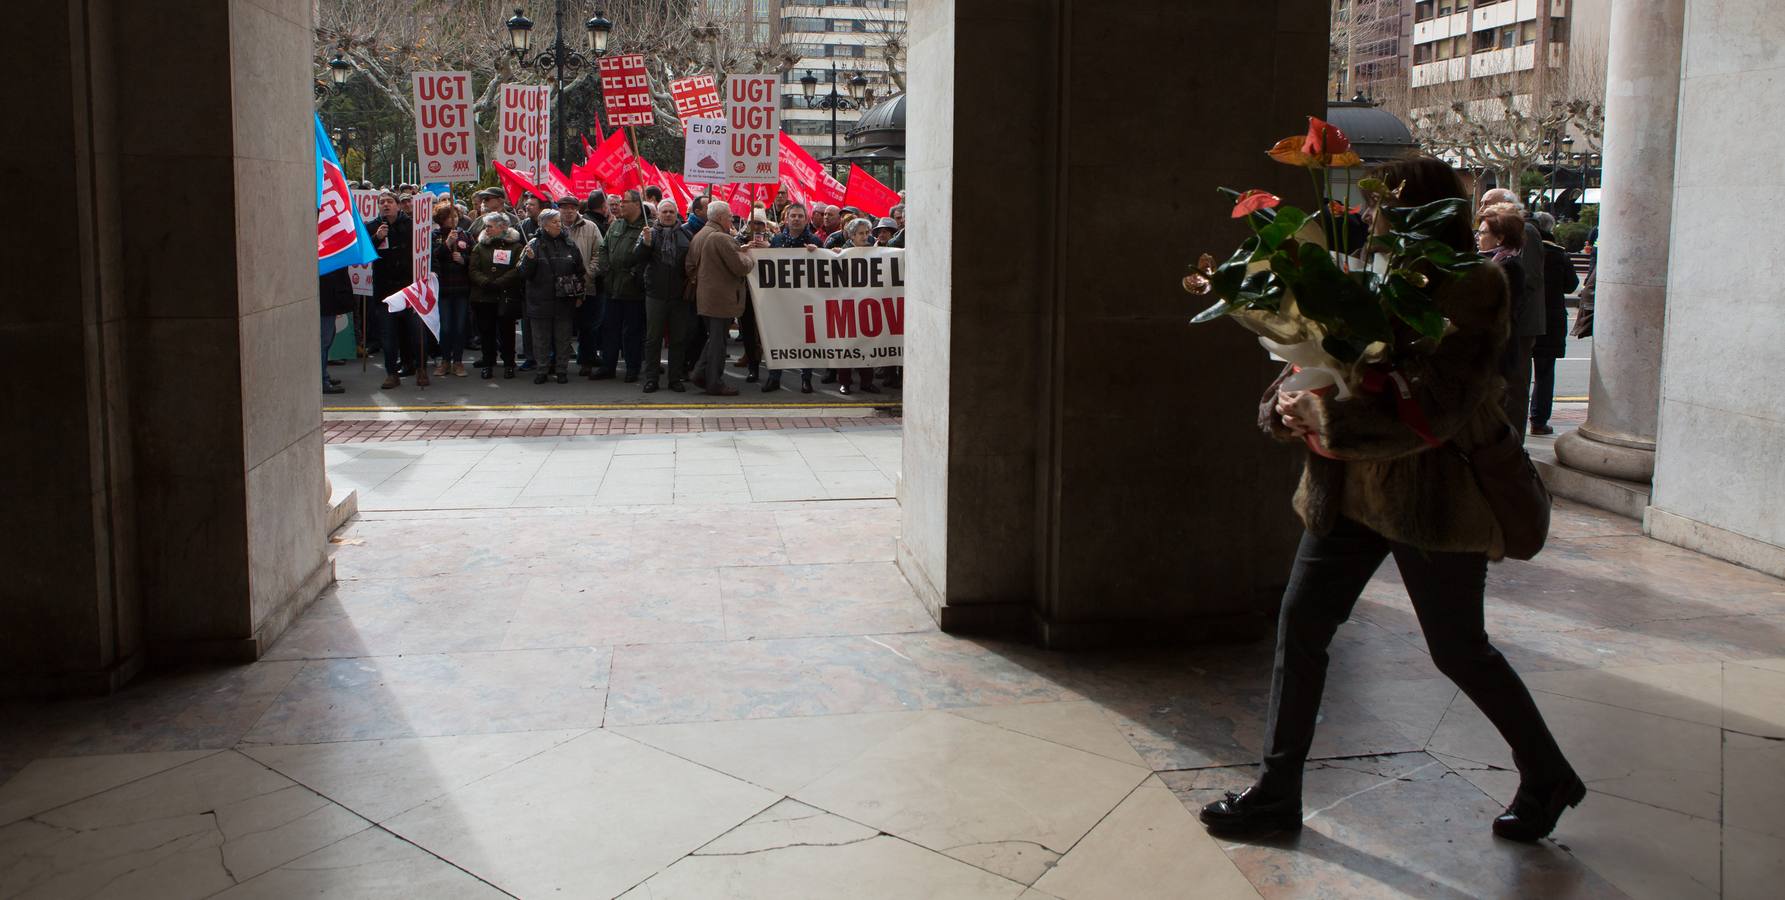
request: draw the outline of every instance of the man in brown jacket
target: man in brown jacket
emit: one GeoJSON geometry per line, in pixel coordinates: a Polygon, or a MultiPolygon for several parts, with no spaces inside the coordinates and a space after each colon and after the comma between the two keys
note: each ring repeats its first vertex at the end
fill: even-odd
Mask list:
{"type": "Polygon", "coordinates": [[[758,236],[745,246],[739,246],[732,237],[733,213],[727,203],[715,200],[709,204],[706,224],[692,241],[687,258],[687,287],[694,292],[698,313],[705,322],[708,336],[693,382],[711,395],[734,396],[739,392],[723,382],[730,322],[744,311],[744,277],[752,267],[751,249],[768,246],[767,241],[758,236]]]}

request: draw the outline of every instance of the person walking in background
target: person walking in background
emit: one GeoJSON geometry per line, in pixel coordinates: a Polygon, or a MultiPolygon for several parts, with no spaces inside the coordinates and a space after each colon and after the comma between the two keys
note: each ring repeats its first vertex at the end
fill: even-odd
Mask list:
{"type": "Polygon", "coordinates": [[[469,303],[484,352],[480,374],[484,380],[490,379],[499,354],[506,379],[514,378],[515,369],[515,327],[523,309],[523,290],[520,267],[524,245],[518,230],[509,224],[510,218],[502,213],[491,213],[480,220],[482,229],[472,253],[467,273],[471,284],[469,303]]]}
{"type": "Polygon", "coordinates": [[[1549,422],[1552,412],[1557,360],[1565,355],[1567,324],[1566,294],[1579,286],[1579,279],[1566,249],[1554,240],[1555,218],[1546,211],[1533,215],[1534,223],[1543,239],[1545,331],[1535,342],[1533,352],[1533,378],[1529,410],[1530,434],[1549,435],[1555,433],[1549,422]]]}
{"type": "Polygon", "coordinates": [[[687,334],[690,319],[697,314],[692,303],[685,294],[686,262],[692,239],[682,225],[679,212],[673,200],[664,200],[657,205],[655,223],[644,231],[641,238],[650,258],[645,272],[646,322],[644,349],[644,393],[657,392],[662,377],[664,345],[668,344],[670,391],[685,392],[683,380],[685,368],[683,336],[687,334]]]}
{"type": "Polygon", "coordinates": [[[767,246],[767,241],[757,238],[750,245],[740,246],[732,239],[733,214],[727,202],[714,200],[708,206],[708,222],[691,244],[687,264],[687,275],[695,293],[698,310],[707,327],[707,337],[694,382],[712,396],[736,396],[737,390],[724,383],[723,376],[731,320],[741,315],[744,307],[745,276],[752,267],[750,249],[767,246]]]}
{"type": "Polygon", "coordinates": [[[603,313],[602,368],[595,370],[589,377],[597,380],[615,377],[622,355],[626,363],[625,383],[637,383],[642,368],[645,322],[643,274],[650,255],[640,246],[645,223],[641,194],[630,189],[619,202],[619,215],[613,218],[598,246],[598,259],[595,269],[599,274],[606,300],[603,313]]]}
{"type": "MultiPolygon", "coordinates": [[[[1318,442],[1324,454],[1308,454],[1294,506],[1306,529],[1292,567],[1280,612],[1262,769],[1254,786],[1203,807],[1199,818],[1214,834],[1240,836],[1299,830],[1302,825],[1302,777],[1319,717],[1330,643],[1384,559],[1393,555],[1435,665],[1469,697],[1509,744],[1522,781],[1510,806],[1490,827],[1500,837],[1530,843],[1550,834],[1564,809],[1580,802],[1586,793],[1520,678],[1489,640],[1483,623],[1486,563],[1504,556],[1504,533],[1467,460],[1452,449],[1427,443],[1430,437],[1471,451],[1515,438],[1497,405],[1499,355],[1509,333],[1507,278],[1496,266],[1477,266],[1452,276],[1429,268],[1430,292],[1454,327],[1429,353],[1409,356],[1402,365],[1428,427],[1424,434],[1406,425],[1397,405],[1363,393],[1343,401],[1311,391],[1279,390],[1294,368],[1288,366],[1260,403],[1259,426],[1275,439],[1291,443],[1318,442]]],[[[1406,208],[1466,196],[1455,170],[1434,158],[1392,161],[1371,174],[1386,183],[1404,186],[1396,203],[1406,208]]],[[[1490,210],[1482,216],[1483,248],[1514,260],[1524,231],[1515,212],[1490,210]]],[[[1438,238],[1465,255],[1470,241],[1465,219],[1438,238]]],[[[1367,223],[1379,234],[1386,232],[1387,219],[1373,207],[1365,210],[1367,223]]],[[[1399,325],[1400,338],[1412,343],[1416,335],[1399,325]]]]}
{"type": "Polygon", "coordinates": [[[440,359],[434,375],[464,377],[466,373],[462,360],[469,314],[468,306],[470,287],[468,268],[472,239],[459,225],[460,215],[456,206],[449,200],[436,203],[433,213],[435,228],[432,249],[431,266],[439,282],[438,314],[440,318],[440,359]]]}
{"type": "Polygon", "coordinates": [[[335,339],[337,316],[351,314],[357,306],[350,275],[346,266],[319,276],[319,295],[321,319],[321,382],[323,394],[341,394],[346,390],[328,374],[330,351],[335,339]]]}
{"type": "Polygon", "coordinates": [[[1514,304],[1510,313],[1513,331],[1508,344],[1504,375],[1507,381],[1506,406],[1509,418],[1523,434],[1527,422],[1532,371],[1532,357],[1536,340],[1545,334],[1546,313],[1542,302],[1545,296],[1543,239],[1516,195],[1508,189],[1496,188],[1485,192],[1482,197],[1483,211],[1498,205],[1509,206],[1523,221],[1523,238],[1518,245],[1523,285],[1513,285],[1514,304]]]}
{"type": "Polygon", "coordinates": [[[555,208],[540,212],[538,232],[522,251],[521,275],[526,287],[525,311],[532,328],[533,356],[538,369],[533,382],[541,385],[554,373],[559,384],[567,383],[571,350],[571,332],[576,304],[584,302],[583,274],[585,267],[579,251],[565,234],[560,214],[555,208]]]}

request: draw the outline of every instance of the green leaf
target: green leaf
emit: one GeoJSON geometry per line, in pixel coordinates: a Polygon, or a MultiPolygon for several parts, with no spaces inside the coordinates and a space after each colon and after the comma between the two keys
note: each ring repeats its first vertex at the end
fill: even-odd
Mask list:
{"type": "Polygon", "coordinates": [[[1286,289],[1280,278],[1268,269],[1248,275],[1242,284],[1236,298],[1249,308],[1277,311],[1286,289]]]}
{"type": "Polygon", "coordinates": [[[1393,273],[1382,285],[1381,295],[1384,305],[1396,316],[1424,337],[1437,340],[1442,338],[1446,327],[1446,321],[1436,301],[1397,273],[1393,273]]]}
{"type": "Polygon", "coordinates": [[[1349,339],[1333,336],[1328,336],[1322,340],[1322,348],[1326,353],[1342,363],[1354,363],[1361,358],[1369,342],[1349,339]]]}
{"type": "Polygon", "coordinates": [[[1226,315],[1236,308],[1226,299],[1222,299],[1195,316],[1191,321],[1192,324],[1200,324],[1208,322],[1226,315]]]}
{"type": "Polygon", "coordinates": [[[1382,213],[1388,217],[1392,231],[1399,233],[1411,241],[1427,240],[1440,237],[1459,217],[1466,218],[1469,212],[1469,200],[1462,198],[1446,198],[1412,208],[1383,208],[1382,213]]]}
{"type": "Polygon", "coordinates": [[[1217,266],[1210,278],[1213,292],[1222,297],[1231,299],[1237,295],[1246,276],[1246,269],[1258,239],[1253,237],[1244,242],[1229,259],[1217,266]]]}
{"type": "Polygon", "coordinates": [[[1281,245],[1305,224],[1308,218],[1306,213],[1295,207],[1283,206],[1275,210],[1276,215],[1269,225],[1259,229],[1257,234],[1258,248],[1254,255],[1254,259],[1261,259],[1278,249],[1281,245]]]}

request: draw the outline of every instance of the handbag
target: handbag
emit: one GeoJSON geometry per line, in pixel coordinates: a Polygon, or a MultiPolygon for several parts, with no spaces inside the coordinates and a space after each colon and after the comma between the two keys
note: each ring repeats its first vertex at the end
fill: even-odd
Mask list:
{"type": "Polygon", "coordinates": [[[1552,495],[1542,480],[1524,447],[1523,435],[1509,425],[1503,425],[1498,438],[1466,452],[1452,441],[1451,447],[1469,465],[1477,484],[1502,530],[1505,554],[1509,558],[1527,560],[1534,558],[1544,546],[1550,526],[1552,495]]]}

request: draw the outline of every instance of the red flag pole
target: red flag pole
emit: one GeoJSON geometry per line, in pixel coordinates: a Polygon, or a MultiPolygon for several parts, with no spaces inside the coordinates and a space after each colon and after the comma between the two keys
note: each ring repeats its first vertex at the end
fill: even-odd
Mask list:
{"type": "Polygon", "coordinates": [[[635,129],[631,126],[622,126],[626,132],[632,153],[635,172],[641,184],[640,191],[642,199],[642,189],[645,184],[636,138],[635,129]]]}

